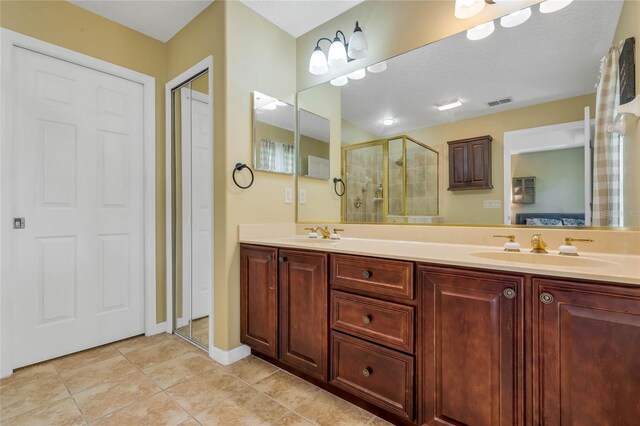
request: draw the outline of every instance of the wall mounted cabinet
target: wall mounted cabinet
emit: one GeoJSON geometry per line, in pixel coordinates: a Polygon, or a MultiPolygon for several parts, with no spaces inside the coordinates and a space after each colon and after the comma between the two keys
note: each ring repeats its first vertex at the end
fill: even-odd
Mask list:
{"type": "Polygon", "coordinates": [[[449,154],[449,185],[448,190],[454,191],[459,190],[482,189],[489,189],[493,188],[491,180],[492,167],[491,164],[491,147],[492,137],[487,135],[479,137],[453,141],[448,142],[449,154]]]}

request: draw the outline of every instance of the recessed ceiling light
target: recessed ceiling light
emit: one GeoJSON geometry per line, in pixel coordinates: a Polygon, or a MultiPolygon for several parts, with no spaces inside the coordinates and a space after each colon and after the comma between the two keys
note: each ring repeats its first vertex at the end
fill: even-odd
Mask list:
{"type": "Polygon", "coordinates": [[[483,39],[487,37],[493,33],[495,29],[495,25],[493,21],[491,21],[484,24],[479,25],[468,30],[467,31],[467,38],[474,41],[483,39]]]}
{"type": "Polygon", "coordinates": [[[451,109],[462,106],[462,102],[460,100],[456,100],[456,101],[438,106],[439,105],[435,105],[435,106],[438,110],[443,111],[451,109]]]}
{"type": "Polygon", "coordinates": [[[367,67],[366,69],[371,73],[377,73],[384,72],[387,68],[387,61],[383,61],[376,64],[367,67]]]}
{"type": "Polygon", "coordinates": [[[343,76],[341,77],[340,77],[330,80],[330,84],[338,87],[346,85],[348,83],[348,79],[347,76],[343,76]]]}
{"type": "Polygon", "coordinates": [[[393,124],[394,124],[395,120],[392,118],[386,118],[382,120],[382,121],[385,126],[389,126],[393,124]]]}
{"type": "Polygon", "coordinates": [[[365,77],[366,76],[366,72],[364,68],[357,70],[347,75],[348,78],[354,80],[359,80],[365,77]]]}

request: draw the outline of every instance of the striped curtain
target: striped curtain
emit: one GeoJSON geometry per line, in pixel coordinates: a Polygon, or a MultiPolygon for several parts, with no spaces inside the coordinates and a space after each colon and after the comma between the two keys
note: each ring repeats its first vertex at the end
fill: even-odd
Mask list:
{"type": "Polygon", "coordinates": [[[266,139],[260,139],[260,170],[291,174],[294,174],[295,149],[294,145],[277,142],[266,139]]]}
{"type": "Polygon", "coordinates": [[[274,171],[276,162],[275,161],[275,142],[265,139],[260,139],[260,159],[261,169],[267,171],[274,171]]]}
{"type": "Polygon", "coordinates": [[[593,226],[619,226],[620,222],[619,214],[620,208],[620,135],[609,131],[617,112],[619,101],[619,57],[624,41],[611,47],[603,60],[600,79],[597,87],[596,110],[596,119],[593,164],[592,222],[593,226]]]}
{"type": "Polygon", "coordinates": [[[294,174],[294,166],[295,152],[294,145],[284,144],[283,145],[284,150],[283,155],[283,167],[285,173],[294,174]]]}

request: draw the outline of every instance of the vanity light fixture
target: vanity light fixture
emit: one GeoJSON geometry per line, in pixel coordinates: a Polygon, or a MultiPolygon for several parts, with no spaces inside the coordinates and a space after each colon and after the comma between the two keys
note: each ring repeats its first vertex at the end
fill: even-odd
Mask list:
{"type": "Polygon", "coordinates": [[[515,12],[500,18],[500,23],[502,27],[509,28],[515,27],[527,21],[531,16],[532,12],[530,7],[515,12]]]}
{"type": "Polygon", "coordinates": [[[333,40],[325,37],[321,38],[317,41],[316,46],[310,58],[309,67],[309,73],[316,75],[322,75],[327,73],[330,67],[341,67],[346,65],[349,61],[363,58],[368,55],[368,46],[366,38],[357,20],[356,22],[355,29],[348,42],[343,32],[338,29],[333,40]],[[328,53],[326,57],[320,46],[320,42],[324,40],[331,42],[328,53]]]}
{"type": "Polygon", "coordinates": [[[386,71],[387,67],[387,61],[383,61],[376,64],[366,67],[366,70],[370,72],[371,73],[380,73],[386,71]]]}
{"type": "Polygon", "coordinates": [[[343,76],[330,80],[330,84],[334,86],[339,87],[346,85],[348,82],[348,77],[346,76],[343,76]]]}
{"type": "Polygon", "coordinates": [[[362,79],[366,76],[366,72],[364,68],[363,68],[361,69],[360,69],[348,74],[347,77],[350,79],[354,80],[358,80],[362,79]]]}
{"type": "Polygon", "coordinates": [[[495,29],[495,25],[493,21],[489,21],[489,22],[479,25],[468,30],[466,35],[469,40],[477,41],[483,39],[487,37],[493,33],[495,29]]]}
{"type": "Polygon", "coordinates": [[[540,12],[546,14],[555,12],[560,10],[568,6],[574,0],[546,0],[540,4],[540,12]]]}
{"type": "Polygon", "coordinates": [[[462,106],[462,102],[460,100],[456,100],[456,101],[441,105],[440,106],[436,105],[434,106],[440,111],[444,111],[462,106]]]}
{"type": "Polygon", "coordinates": [[[386,118],[382,120],[382,122],[385,126],[389,126],[395,123],[395,120],[392,118],[386,118]]]}

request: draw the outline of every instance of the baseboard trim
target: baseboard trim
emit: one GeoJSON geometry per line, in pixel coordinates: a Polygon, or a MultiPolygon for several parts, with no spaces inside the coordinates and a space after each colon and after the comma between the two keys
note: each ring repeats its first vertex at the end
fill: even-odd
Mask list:
{"type": "Polygon", "coordinates": [[[148,327],[145,331],[145,335],[147,336],[151,336],[167,332],[167,323],[166,321],[164,322],[155,324],[148,327]]]}
{"type": "Polygon", "coordinates": [[[229,365],[234,363],[252,354],[249,346],[241,345],[229,351],[225,351],[215,347],[212,347],[210,351],[210,357],[214,359],[217,362],[223,365],[229,365]]]}

